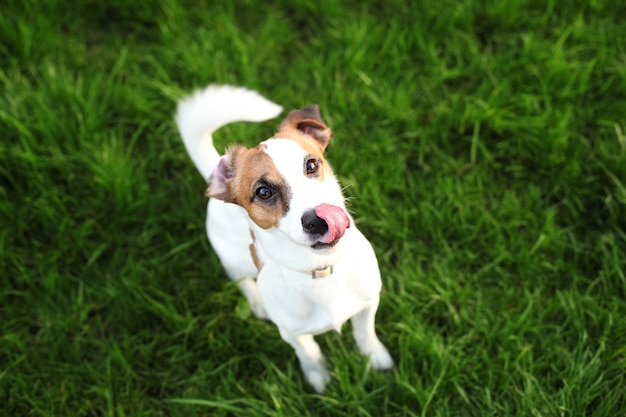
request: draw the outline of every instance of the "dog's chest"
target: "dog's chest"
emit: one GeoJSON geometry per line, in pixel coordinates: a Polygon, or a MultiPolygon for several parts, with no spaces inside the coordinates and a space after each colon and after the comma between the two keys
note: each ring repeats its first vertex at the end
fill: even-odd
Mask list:
{"type": "Polygon", "coordinates": [[[314,333],[320,333],[333,329],[340,331],[342,325],[371,302],[372,298],[377,296],[376,287],[368,285],[368,280],[357,280],[340,268],[328,277],[315,279],[305,274],[296,277],[279,270],[266,270],[260,275],[258,280],[259,290],[271,319],[280,327],[284,328],[295,334],[314,333]]]}
{"type": "Polygon", "coordinates": [[[309,321],[308,325],[317,329],[319,329],[313,332],[323,332],[332,329],[339,331],[344,322],[360,311],[366,303],[366,300],[359,296],[348,280],[336,280],[331,277],[312,280],[301,288],[301,293],[311,304],[308,317],[305,321],[309,321]]]}

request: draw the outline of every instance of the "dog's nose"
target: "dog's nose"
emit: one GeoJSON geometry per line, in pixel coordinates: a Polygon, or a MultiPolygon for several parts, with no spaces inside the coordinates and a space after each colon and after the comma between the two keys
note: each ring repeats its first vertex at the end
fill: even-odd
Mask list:
{"type": "Polygon", "coordinates": [[[328,230],[328,225],[325,220],[321,218],[316,214],[315,210],[308,210],[302,215],[301,220],[303,229],[307,234],[314,235],[321,235],[325,234],[328,230]]]}

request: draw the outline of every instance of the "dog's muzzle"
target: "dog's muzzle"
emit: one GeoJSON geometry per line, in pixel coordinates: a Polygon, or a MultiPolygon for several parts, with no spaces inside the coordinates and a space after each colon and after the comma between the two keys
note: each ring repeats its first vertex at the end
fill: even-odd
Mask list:
{"type": "Polygon", "coordinates": [[[314,209],[308,210],[301,217],[302,226],[305,233],[310,236],[313,241],[317,241],[312,246],[315,250],[334,246],[344,234],[346,229],[350,227],[350,220],[347,214],[343,208],[324,203],[318,206],[314,209]]]}

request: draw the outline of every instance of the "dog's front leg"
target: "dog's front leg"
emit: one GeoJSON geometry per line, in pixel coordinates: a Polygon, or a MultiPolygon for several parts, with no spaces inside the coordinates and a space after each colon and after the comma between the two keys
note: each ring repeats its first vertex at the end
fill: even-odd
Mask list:
{"type": "Polygon", "coordinates": [[[380,370],[386,370],[394,367],[393,359],[386,348],[378,338],[375,331],[375,316],[378,305],[377,301],[371,304],[359,313],[352,317],[351,321],[353,326],[353,335],[361,353],[369,357],[373,368],[380,370]]]}
{"type": "Polygon", "coordinates": [[[279,329],[282,339],[294,348],[300,364],[305,380],[314,388],[317,393],[322,394],[330,378],[324,363],[324,359],[319,346],[315,341],[312,334],[295,335],[279,327],[279,329]]]}
{"type": "Polygon", "coordinates": [[[256,317],[260,319],[265,320],[270,319],[265,309],[263,301],[259,293],[256,281],[250,277],[246,277],[238,280],[237,284],[240,290],[248,301],[251,310],[256,317]]]}

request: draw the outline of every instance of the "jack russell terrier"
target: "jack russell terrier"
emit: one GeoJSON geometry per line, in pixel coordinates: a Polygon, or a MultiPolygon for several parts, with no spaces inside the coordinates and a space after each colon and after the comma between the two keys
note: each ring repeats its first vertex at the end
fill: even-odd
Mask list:
{"type": "Polygon", "coordinates": [[[394,367],[394,361],[375,333],[375,316],[379,302],[381,280],[377,259],[370,243],[357,228],[346,208],[341,188],[323,154],[333,133],[321,119],[318,105],[312,105],[289,113],[274,136],[250,149],[243,146],[233,146],[221,157],[212,143],[212,132],[229,123],[239,121],[261,122],[277,116],[283,109],[253,91],[238,87],[210,85],[178,102],[176,121],[189,156],[209,185],[206,193],[209,198],[206,226],[209,240],[230,279],[237,281],[253,312],[258,318],[269,319],[276,324],[283,339],[295,349],[306,381],[319,393],[323,393],[330,378],[324,364],[324,358],[313,336],[333,329],[340,331],[343,323],[350,319],[358,349],[369,358],[372,368],[384,370],[394,367]]]}

